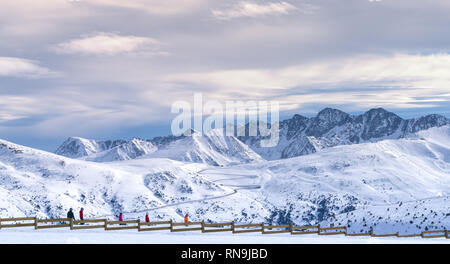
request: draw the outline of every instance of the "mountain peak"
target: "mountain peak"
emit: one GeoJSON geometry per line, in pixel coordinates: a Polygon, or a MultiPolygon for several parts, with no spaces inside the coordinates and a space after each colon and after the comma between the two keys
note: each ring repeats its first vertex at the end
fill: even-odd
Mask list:
{"type": "Polygon", "coordinates": [[[294,114],[294,116],[290,119],[297,120],[301,120],[308,119],[308,118],[302,115],[298,114],[294,114]]]}
{"type": "Polygon", "coordinates": [[[367,116],[374,116],[381,115],[386,116],[386,115],[390,116],[394,116],[398,117],[395,113],[388,111],[385,109],[380,107],[378,108],[373,108],[367,111],[362,115],[367,116]]]}
{"type": "Polygon", "coordinates": [[[346,114],[346,113],[338,109],[327,107],[325,108],[320,111],[319,110],[318,116],[332,113],[342,113],[346,114]]]}

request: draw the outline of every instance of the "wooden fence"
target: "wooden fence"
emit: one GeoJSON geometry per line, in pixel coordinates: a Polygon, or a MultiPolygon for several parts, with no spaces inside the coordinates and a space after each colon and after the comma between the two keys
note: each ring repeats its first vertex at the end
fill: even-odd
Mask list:
{"type": "Polygon", "coordinates": [[[374,234],[373,229],[367,233],[349,233],[347,227],[343,226],[336,227],[306,226],[294,226],[293,224],[279,225],[266,225],[265,223],[249,224],[236,224],[235,222],[215,223],[196,222],[178,223],[172,221],[142,222],[140,220],[110,221],[103,219],[74,220],[69,218],[51,219],[39,219],[35,217],[22,217],[20,218],[0,218],[0,228],[33,227],[36,229],[61,228],[69,227],[72,230],[101,228],[105,230],[126,230],[134,229],[138,231],[156,231],[167,230],[174,232],[201,231],[202,233],[221,232],[230,232],[234,234],[255,232],[263,234],[268,234],[289,233],[293,235],[309,234],[328,235],[362,236],[381,237],[396,237],[400,238],[409,237],[434,238],[444,238],[449,239],[449,230],[440,230],[424,231],[419,234],[399,234],[399,232],[388,234],[374,234]]]}
{"type": "Polygon", "coordinates": [[[203,221],[202,231],[203,233],[218,232],[231,232],[233,231],[234,221],[233,222],[227,223],[204,223],[203,221]],[[229,226],[229,228],[224,228],[227,226],[229,226]]]}
{"type": "Polygon", "coordinates": [[[263,233],[264,229],[264,223],[258,224],[244,224],[236,225],[233,221],[232,229],[232,233],[244,233],[255,232],[259,232],[263,233]]]}
{"type": "Polygon", "coordinates": [[[294,227],[291,223],[291,234],[294,235],[311,234],[318,234],[320,231],[320,225],[314,226],[304,226],[294,227]],[[302,231],[299,231],[300,230],[302,231]]]}
{"type": "Polygon", "coordinates": [[[87,220],[75,220],[71,221],[71,228],[72,230],[83,229],[90,229],[101,228],[106,229],[107,225],[107,219],[89,219],[87,220]],[[93,225],[91,224],[94,223],[93,225]]]}
{"type": "Polygon", "coordinates": [[[37,219],[36,217],[35,222],[35,229],[39,229],[58,228],[71,227],[72,225],[72,220],[71,218],[51,219],[37,219]],[[52,223],[50,224],[38,225],[41,223],[52,223]],[[57,224],[52,224],[55,223],[57,224]]]}

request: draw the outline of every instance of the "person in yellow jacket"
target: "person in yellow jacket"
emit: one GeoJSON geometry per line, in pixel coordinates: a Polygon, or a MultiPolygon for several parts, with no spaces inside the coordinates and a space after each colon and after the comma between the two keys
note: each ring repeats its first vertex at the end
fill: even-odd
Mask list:
{"type": "Polygon", "coordinates": [[[188,225],[189,221],[189,216],[187,212],[184,218],[184,222],[186,226],[188,225]]]}

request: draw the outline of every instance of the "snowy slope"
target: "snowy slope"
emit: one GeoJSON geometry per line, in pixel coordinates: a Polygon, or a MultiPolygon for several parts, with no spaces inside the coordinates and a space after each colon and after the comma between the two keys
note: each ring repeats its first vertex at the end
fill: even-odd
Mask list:
{"type": "Polygon", "coordinates": [[[178,219],[182,219],[186,207],[184,203],[194,203],[199,204],[204,216],[209,212],[217,212],[217,216],[224,215],[223,219],[235,215],[229,210],[248,211],[255,215],[264,211],[261,205],[239,194],[235,194],[233,190],[205,180],[197,172],[206,165],[193,163],[188,164],[166,159],[142,159],[112,163],[96,163],[68,158],[18,145],[2,140],[0,144],[0,217],[7,217],[27,215],[36,215],[40,217],[64,217],[68,209],[84,207],[86,212],[86,217],[97,217],[106,216],[112,218],[120,212],[124,212],[127,218],[131,212],[153,210],[153,217],[178,219]],[[253,208],[247,209],[251,204],[253,208]]]}
{"type": "MultiPolygon", "coordinates": [[[[417,232],[429,229],[450,228],[449,218],[450,174],[450,125],[418,132],[401,139],[340,146],[325,149],[314,154],[281,160],[257,162],[224,167],[210,166],[206,164],[183,162],[162,158],[150,158],[155,152],[136,159],[105,163],[99,163],[67,158],[0,140],[0,216],[37,215],[41,217],[63,217],[67,209],[84,207],[88,217],[111,217],[119,212],[125,212],[126,217],[142,217],[147,211],[156,219],[181,219],[185,212],[189,212],[192,220],[252,222],[282,223],[336,225],[349,225],[349,231],[358,232],[377,224],[377,232],[397,230],[404,232],[417,232]]],[[[208,137],[221,145],[210,145],[208,141],[199,140],[197,147],[207,154],[212,147],[214,155],[221,152],[219,146],[226,150],[237,141],[220,141],[212,134],[208,137]]],[[[166,151],[171,154],[180,148],[180,156],[187,150],[175,145],[166,151]]],[[[195,136],[175,140],[170,144],[187,139],[196,140],[195,136]]],[[[217,162],[226,157],[211,155],[217,162]]],[[[233,146],[238,150],[242,145],[233,146]]]]}
{"type": "Polygon", "coordinates": [[[372,207],[395,206],[401,203],[411,214],[406,213],[390,218],[384,229],[390,230],[399,223],[394,222],[401,218],[405,227],[411,221],[419,221],[420,216],[413,220],[414,212],[424,211],[414,208],[419,201],[432,199],[435,215],[431,213],[425,224],[413,225],[408,230],[429,228],[450,227],[450,219],[447,215],[450,209],[448,201],[450,194],[450,125],[419,132],[408,138],[396,140],[386,140],[375,143],[368,143],[330,148],[314,154],[294,158],[209,170],[202,173],[210,180],[221,178],[221,183],[231,186],[259,184],[262,188],[244,191],[251,197],[263,203],[273,205],[270,220],[276,223],[322,223],[326,226],[332,224],[342,224],[348,213],[359,212],[360,220],[371,212],[373,220],[389,218],[390,212],[383,210],[371,210],[372,207]],[[245,177],[244,172],[253,172],[245,177]]]}
{"type": "Polygon", "coordinates": [[[217,166],[229,165],[252,162],[261,161],[261,157],[235,137],[231,136],[224,136],[222,129],[214,129],[202,135],[195,133],[191,136],[186,137],[169,143],[146,157],[160,157],[183,161],[204,163],[217,166]]]}

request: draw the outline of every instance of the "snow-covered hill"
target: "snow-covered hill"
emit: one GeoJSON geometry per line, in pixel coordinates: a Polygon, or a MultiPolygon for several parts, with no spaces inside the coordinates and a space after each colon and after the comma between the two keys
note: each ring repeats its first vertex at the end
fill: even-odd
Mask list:
{"type": "Polygon", "coordinates": [[[258,184],[262,187],[257,190],[246,190],[245,192],[258,201],[272,206],[270,220],[276,223],[321,223],[325,225],[347,225],[347,219],[356,219],[359,225],[354,224],[352,231],[358,232],[366,219],[366,229],[379,222],[384,222],[384,229],[389,230],[403,226],[403,231],[414,231],[445,227],[450,229],[450,205],[448,201],[450,194],[450,125],[422,131],[403,139],[334,147],[309,155],[287,159],[235,166],[230,168],[215,169],[204,172],[206,178],[211,179],[221,178],[220,182],[229,186],[258,184]],[[426,211],[420,204],[428,200],[432,200],[426,211]],[[401,202],[404,209],[395,212],[401,202]],[[391,208],[389,211],[375,208],[391,208]],[[245,177],[245,172],[253,172],[245,177]],[[426,219],[421,215],[426,214],[426,219]]]}
{"type": "Polygon", "coordinates": [[[239,141],[228,137],[227,141],[219,134],[212,133],[205,137],[182,137],[171,141],[163,148],[135,159],[104,163],[73,159],[21,146],[5,141],[0,141],[0,217],[31,215],[42,217],[63,217],[68,208],[85,208],[87,217],[112,217],[119,212],[124,212],[126,217],[141,217],[149,211],[153,219],[180,219],[188,211],[192,220],[252,222],[265,222],[279,224],[293,222],[297,224],[347,225],[351,232],[367,231],[376,224],[377,232],[389,232],[395,229],[404,232],[418,232],[427,229],[450,228],[449,208],[450,184],[450,126],[446,125],[406,135],[402,138],[333,147],[309,155],[273,161],[258,160],[256,155],[253,163],[232,165],[221,167],[198,163],[163,158],[165,150],[169,158],[192,157],[232,163],[231,157],[236,157],[240,163],[250,152],[241,154],[249,149],[239,141]],[[181,148],[188,144],[196,144],[201,153],[188,152],[194,148],[181,148]],[[154,157],[158,152],[161,157],[154,157]]]}
{"type": "MultiPolygon", "coordinates": [[[[265,210],[261,205],[246,197],[236,193],[231,189],[206,180],[197,173],[207,165],[195,163],[184,163],[166,159],[141,159],[111,163],[97,163],[63,157],[54,154],[25,147],[1,140],[0,145],[0,217],[7,217],[29,215],[36,215],[40,217],[65,217],[68,208],[85,208],[86,217],[100,217],[105,216],[112,218],[120,212],[124,212],[127,218],[132,212],[157,210],[151,217],[165,219],[182,219],[186,211],[184,203],[198,204],[198,211],[192,210],[192,214],[208,216],[208,212],[213,211],[224,218],[237,217],[236,212],[246,211],[253,215],[258,215],[265,210]]],[[[136,214],[142,216],[143,212],[136,214]]]]}

